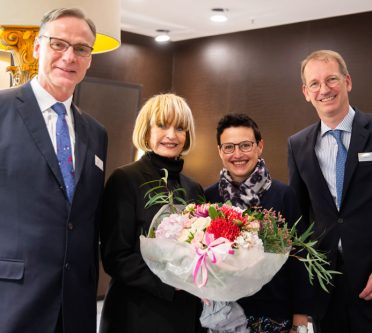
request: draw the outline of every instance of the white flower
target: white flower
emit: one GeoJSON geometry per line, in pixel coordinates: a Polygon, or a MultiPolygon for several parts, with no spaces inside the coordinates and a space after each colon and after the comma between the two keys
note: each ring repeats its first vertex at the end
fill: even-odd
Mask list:
{"type": "Polygon", "coordinates": [[[208,217],[199,217],[195,219],[191,226],[191,230],[194,234],[199,231],[204,231],[209,225],[211,221],[211,219],[208,215],[208,217]]]}
{"type": "Polygon", "coordinates": [[[235,244],[237,244],[239,248],[240,247],[249,249],[252,248],[262,248],[263,250],[263,244],[261,239],[259,238],[257,233],[252,233],[247,231],[243,231],[235,240],[235,244]]]}
{"type": "Polygon", "coordinates": [[[155,232],[156,239],[157,238],[177,239],[181,233],[184,228],[184,224],[188,221],[188,218],[184,216],[177,214],[172,214],[168,217],[165,217],[159,225],[155,232]]]}

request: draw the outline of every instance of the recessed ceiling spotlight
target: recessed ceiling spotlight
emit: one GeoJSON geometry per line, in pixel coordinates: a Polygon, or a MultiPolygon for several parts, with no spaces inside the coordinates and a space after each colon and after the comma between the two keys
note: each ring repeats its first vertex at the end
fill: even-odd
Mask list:
{"type": "Polygon", "coordinates": [[[212,15],[210,18],[210,20],[214,22],[221,23],[227,21],[227,19],[228,19],[226,14],[228,10],[229,9],[219,8],[213,8],[212,11],[212,15]]]}
{"type": "Polygon", "coordinates": [[[155,31],[159,34],[155,37],[155,41],[161,43],[166,42],[170,40],[169,32],[171,31],[163,29],[158,29],[155,31]]]}

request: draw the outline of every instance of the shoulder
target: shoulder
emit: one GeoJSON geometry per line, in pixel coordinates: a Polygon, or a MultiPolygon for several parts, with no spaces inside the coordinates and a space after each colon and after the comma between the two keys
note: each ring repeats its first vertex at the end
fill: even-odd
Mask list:
{"type": "Polygon", "coordinates": [[[366,113],[361,111],[356,108],[352,108],[355,110],[354,125],[366,126],[364,125],[370,126],[372,123],[372,114],[370,113],[366,113]]]}
{"type": "Polygon", "coordinates": [[[182,173],[180,173],[180,177],[181,183],[186,183],[193,186],[200,187],[200,184],[198,183],[190,177],[185,175],[182,173]]]}
{"type": "Polygon", "coordinates": [[[273,178],[271,186],[269,190],[278,194],[285,195],[294,195],[294,190],[288,185],[278,180],[274,179],[273,178]]]}
{"type": "Polygon", "coordinates": [[[14,87],[16,88],[11,88],[0,90],[0,98],[3,99],[10,98],[14,98],[22,89],[22,87],[14,87]]]}
{"type": "Polygon", "coordinates": [[[141,159],[122,166],[114,170],[108,181],[112,180],[131,183],[136,184],[140,183],[141,184],[148,181],[156,180],[160,178],[158,173],[156,169],[152,165],[150,161],[143,156],[141,159]]]}
{"type": "Polygon", "coordinates": [[[300,213],[297,200],[295,193],[293,189],[287,185],[277,180],[272,180],[272,184],[270,188],[264,195],[262,198],[261,203],[263,207],[268,209],[272,208],[276,211],[281,213],[291,225],[300,217],[300,213]]]}
{"type": "Polygon", "coordinates": [[[293,202],[296,203],[296,198],[294,190],[288,185],[283,183],[278,180],[273,179],[272,182],[271,186],[267,192],[264,195],[262,199],[262,203],[266,205],[264,206],[270,205],[275,206],[279,205],[282,206],[290,204],[293,202]]]}
{"type": "Polygon", "coordinates": [[[203,197],[204,199],[204,193],[203,189],[200,184],[189,177],[181,173],[180,176],[180,183],[181,187],[185,189],[186,193],[186,196],[188,200],[198,200],[198,201],[202,200],[203,197]]]}
{"type": "Polygon", "coordinates": [[[205,195],[208,202],[221,202],[222,200],[219,193],[218,182],[216,182],[205,189],[205,195]]]}
{"type": "Polygon", "coordinates": [[[15,101],[17,99],[21,100],[22,102],[26,100],[30,97],[32,96],[35,98],[30,84],[28,83],[25,84],[21,86],[9,88],[1,90],[0,91],[0,97],[1,103],[0,107],[4,108],[4,104],[6,105],[7,103],[15,101]]]}
{"type": "Polygon", "coordinates": [[[318,129],[320,125],[320,123],[319,121],[301,130],[294,134],[289,137],[289,140],[291,143],[302,142],[308,139],[309,135],[312,135],[317,132],[318,129]]]}
{"type": "Polygon", "coordinates": [[[143,172],[144,168],[143,163],[144,165],[143,161],[140,160],[127,164],[115,169],[109,178],[109,180],[112,179],[118,180],[121,179],[135,179],[139,177],[143,172]]]}

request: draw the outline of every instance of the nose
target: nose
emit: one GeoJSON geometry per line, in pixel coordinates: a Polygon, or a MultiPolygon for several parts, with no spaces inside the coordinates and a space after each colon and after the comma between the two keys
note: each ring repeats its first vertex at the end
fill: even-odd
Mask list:
{"type": "Polygon", "coordinates": [[[166,133],[166,137],[172,139],[176,137],[176,130],[174,126],[169,126],[167,129],[166,133]]]}
{"type": "Polygon", "coordinates": [[[71,45],[63,52],[63,56],[62,58],[67,62],[71,62],[75,60],[76,59],[76,55],[75,55],[73,47],[71,45]]]}
{"type": "Polygon", "coordinates": [[[329,92],[331,90],[326,83],[327,82],[322,82],[321,81],[320,86],[319,92],[322,94],[329,92]]]}
{"type": "Polygon", "coordinates": [[[235,157],[239,157],[243,155],[243,153],[240,149],[239,146],[235,146],[235,151],[234,149],[233,156],[235,157]]]}

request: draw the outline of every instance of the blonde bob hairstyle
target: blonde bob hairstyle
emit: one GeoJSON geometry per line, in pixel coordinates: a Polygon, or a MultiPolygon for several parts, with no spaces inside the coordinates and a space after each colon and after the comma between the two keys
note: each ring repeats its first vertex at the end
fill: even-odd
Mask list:
{"type": "Polygon", "coordinates": [[[175,127],[184,129],[186,132],[186,141],[181,155],[185,155],[190,151],[194,144],[195,140],[195,131],[194,120],[190,108],[184,99],[174,94],[169,93],[156,95],[149,99],[144,105],[137,116],[132,137],[133,143],[137,149],[147,152],[152,151],[152,150],[149,144],[150,140],[150,133],[151,127],[155,125],[158,126],[171,125],[175,121],[175,127]]]}

